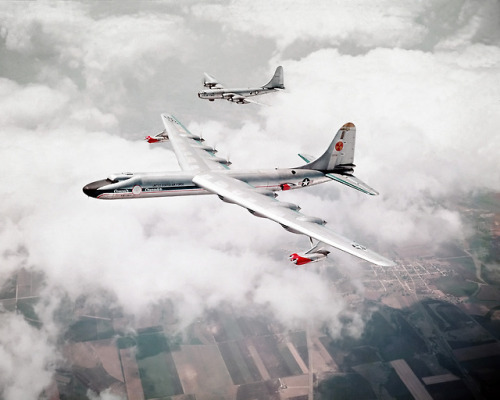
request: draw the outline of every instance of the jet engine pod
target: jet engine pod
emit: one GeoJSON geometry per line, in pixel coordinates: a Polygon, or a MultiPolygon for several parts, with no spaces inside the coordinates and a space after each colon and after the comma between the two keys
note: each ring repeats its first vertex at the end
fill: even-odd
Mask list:
{"type": "Polygon", "coordinates": [[[262,218],[267,218],[266,216],[253,210],[249,209],[247,209],[251,214],[257,217],[262,218]]]}
{"type": "Polygon", "coordinates": [[[235,202],[221,195],[218,195],[218,196],[220,199],[221,200],[229,204],[236,204],[235,202]]]}
{"type": "Polygon", "coordinates": [[[286,202],[278,202],[277,201],[276,206],[287,208],[288,208],[295,211],[300,211],[301,207],[297,205],[292,203],[286,202]]]}
{"type": "Polygon", "coordinates": [[[214,161],[228,166],[232,164],[229,160],[224,158],[218,157],[213,157],[209,159],[212,161],[214,161]]]}
{"type": "Polygon", "coordinates": [[[210,146],[204,144],[201,144],[197,145],[191,146],[205,151],[207,151],[213,153],[217,153],[218,150],[210,146]]]}
{"type": "Polygon", "coordinates": [[[288,226],[284,224],[280,224],[283,228],[289,232],[297,234],[303,234],[302,232],[290,227],[291,226],[288,226]]]}
{"type": "Polygon", "coordinates": [[[297,265],[302,265],[307,264],[312,262],[316,262],[324,259],[328,256],[329,252],[321,249],[317,251],[309,253],[310,252],[302,253],[294,253],[289,256],[290,261],[297,265]]]}
{"type": "Polygon", "coordinates": [[[303,216],[296,218],[301,221],[315,223],[321,225],[325,225],[326,223],[326,221],[322,219],[317,217],[307,216],[303,216]]]}
{"type": "Polygon", "coordinates": [[[268,189],[262,188],[256,188],[255,190],[260,194],[264,195],[268,197],[276,198],[278,195],[276,192],[268,189]]]}
{"type": "Polygon", "coordinates": [[[303,265],[314,261],[309,258],[305,257],[302,256],[297,253],[294,253],[289,256],[289,260],[295,264],[296,265],[303,265]]]}
{"type": "Polygon", "coordinates": [[[144,140],[145,140],[149,143],[156,143],[160,142],[169,141],[169,137],[166,131],[165,130],[161,132],[160,133],[153,136],[146,136],[144,140]]]}

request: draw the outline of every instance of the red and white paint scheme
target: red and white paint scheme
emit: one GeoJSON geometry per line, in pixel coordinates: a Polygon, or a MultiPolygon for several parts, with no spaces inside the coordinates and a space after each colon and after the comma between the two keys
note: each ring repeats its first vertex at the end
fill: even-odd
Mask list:
{"type": "MultiPolygon", "coordinates": [[[[289,260],[296,265],[304,265],[312,262],[316,262],[326,258],[330,252],[323,248],[324,244],[320,242],[316,243],[312,248],[305,252],[298,253],[294,253],[289,256],[289,260]]],[[[310,237],[311,244],[314,243],[310,237]]]]}
{"type": "Polygon", "coordinates": [[[144,138],[144,140],[151,144],[152,143],[156,143],[168,141],[169,139],[167,132],[165,130],[154,136],[149,136],[149,135],[144,138]]]}
{"type": "Polygon", "coordinates": [[[160,141],[161,140],[152,137],[148,135],[148,136],[145,137],[145,140],[149,143],[156,143],[160,141]]]}
{"type": "Polygon", "coordinates": [[[307,264],[314,261],[313,260],[313,259],[301,256],[297,253],[294,253],[289,256],[290,261],[294,263],[296,265],[302,265],[307,264]]]}

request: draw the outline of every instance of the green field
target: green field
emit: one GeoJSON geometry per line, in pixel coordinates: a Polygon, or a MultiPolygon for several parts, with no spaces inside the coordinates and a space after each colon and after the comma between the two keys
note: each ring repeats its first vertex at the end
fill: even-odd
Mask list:
{"type": "Polygon", "coordinates": [[[28,320],[29,323],[35,326],[41,326],[41,322],[38,322],[38,317],[35,312],[34,308],[38,300],[39,299],[22,299],[17,301],[17,308],[18,312],[22,313],[24,317],[28,320]]]}
{"type": "Polygon", "coordinates": [[[165,337],[162,332],[146,332],[136,337],[137,349],[136,359],[143,388],[146,399],[159,398],[183,394],[182,386],[171,354],[169,345],[165,337]]]}
{"type": "Polygon", "coordinates": [[[214,312],[211,318],[217,326],[217,331],[214,335],[216,342],[223,342],[231,340],[236,340],[243,339],[244,336],[240,328],[236,319],[231,315],[221,312],[214,312]]]}
{"type": "Polygon", "coordinates": [[[115,333],[112,325],[112,321],[108,320],[93,318],[82,318],[71,325],[66,334],[66,338],[76,342],[91,341],[103,339],[107,339],[113,337],[115,333]]]}
{"type": "Polygon", "coordinates": [[[435,280],[434,282],[438,289],[445,293],[450,294],[457,297],[469,297],[477,290],[478,286],[476,283],[470,281],[466,281],[463,277],[459,276],[453,277],[442,277],[435,280]]]}
{"type": "Polygon", "coordinates": [[[272,379],[289,376],[302,374],[301,370],[284,342],[280,344],[277,336],[271,335],[273,336],[264,336],[252,338],[252,341],[257,351],[272,379]]]}
{"type": "MultiPolygon", "coordinates": [[[[359,400],[371,400],[377,398],[368,381],[359,375],[357,374],[348,374],[343,376],[336,376],[321,382],[316,391],[314,398],[318,400],[329,400],[333,399],[338,400],[350,400],[354,399],[359,400]]],[[[408,396],[402,398],[412,398],[408,396]]]]}
{"type": "Polygon", "coordinates": [[[219,349],[233,382],[236,385],[252,383],[262,379],[255,364],[252,359],[246,346],[243,341],[231,341],[218,344],[219,349]]]}
{"type": "Polygon", "coordinates": [[[3,283],[2,287],[0,287],[0,300],[3,299],[11,299],[16,297],[16,285],[17,281],[15,276],[12,276],[3,283]]]}

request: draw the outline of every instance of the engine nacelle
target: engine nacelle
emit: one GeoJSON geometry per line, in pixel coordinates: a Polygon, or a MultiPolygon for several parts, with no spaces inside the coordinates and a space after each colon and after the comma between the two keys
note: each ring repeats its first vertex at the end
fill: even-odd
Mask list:
{"type": "Polygon", "coordinates": [[[221,200],[227,203],[232,204],[237,204],[233,201],[228,199],[221,195],[218,195],[218,196],[220,199],[221,200]]]}
{"type": "Polygon", "coordinates": [[[144,138],[148,143],[153,143],[164,142],[169,140],[169,137],[165,134],[163,133],[158,135],[151,137],[153,136],[149,136],[149,135],[144,138]],[[163,136],[160,136],[161,135],[163,136]]]}
{"type": "Polygon", "coordinates": [[[197,145],[191,146],[202,150],[204,150],[213,153],[217,153],[217,150],[214,148],[210,146],[202,144],[197,145]]]}
{"type": "Polygon", "coordinates": [[[304,265],[309,263],[312,262],[312,259],[302,256],[297,253],[294,253],[289,256],[289,260],[296,265],[304,265]]]}
{"type": "Polygon", "coordinates": [[[318,250],[318,251],[310,253],[294,253],[289,256],[289,260],[295,264],[296,265],[304,265],[312,262],[316,262],[326,258],[329,253],[328,251],[324,250],[318,250]]]}
{"type": "Polygon", "coordinates": [[[296,218],[301,221],[315,223],[321,225],[325,225],[326,223],[326,221],[322,219],[317,217],[307,216],[303,216],[296,218]]]}
{"type": "Polygon", "coordinates": [[[247,209],[251,214],[257,217],[262,218],[267,218],[266,216],[255,211],[250,209],[247,209]]]}
{"type": "Polygon", "coordinates": [[[152,137],[148,135],[148,136],[145,137],[145,140],[149,143],[155,143],[159,141],[159,140],[152,137]]]}
{"type": "Polygon", "coordinates": [[[302,234],[304,233],[284,224],[280,224],[283,228],[289,232],[296,234],[302,234]]]}
{"type": "Polygon", "coordinates": [[[297,205],[292,203],[286,202],[278,202],[277,201],[276,206],[287,208],[288,208],[295,211],[300,211],[301,207],[297,205]]]}
{"type": "Polygon", "coordinates": [[[276,192],[268,189],[262,188],[256,188],[255,191],[256,191],[260,194],[264,195],[268,197],[276,198],[278,195],[276,192]]]}
{"type": "Polygon", "coordinates": [[[226,159],[219,157],[213,157],[209,159],[212,161],[214,161],[228,166],[232,164],[228,159],[226,159]]]}

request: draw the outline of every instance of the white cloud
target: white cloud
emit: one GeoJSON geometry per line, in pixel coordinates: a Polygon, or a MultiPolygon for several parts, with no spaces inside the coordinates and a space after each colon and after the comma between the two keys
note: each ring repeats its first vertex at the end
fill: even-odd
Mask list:
{"type": "Polygon", "coordinates": [[[414,17],[423,7],[422,3],[406,1],[396,3],[389,1],[367,2],[353,1],[347,3],[342,1],[317,1],[312,4],[306,0],[294,2],[292,6],[287,2],[270,3],[265,1],[241,2],[233,1],[229,4],[198,4],[192,8],[196,15],[222,22],[229,29],[241,30],[248,34],[266,36],[277,40],[278,50],[283,50],[299,39],[325,42],[331,45],[339,45],[344,42],[350,42],[361,48],[369,48],[381,46],[412,46],[425,32],[424,27],[414,21],[414,17]]]}
{"type": "MultiPolygon", "coordinates": [[[[157,2],[139,11],[111,12],[108,6],[85,3],[10,3],[2,13],[2,54],[30,63],[33,69],[6,69],[0,77],[0,158],[6,166],[0,191],[0,252],[2,259],[2,281],[19,265],[44,271],[47,285],[37,312],[45,325],[41,331],[26,327],[28,340],[19,352],[42,346],[42,355],[53,350],[52,340],[63,330],[52,318],[61,297],[107,291],[126,312],[138,313],[167,298],[173,299],[183,327],[208,309],[229,303],[237,310],[252,309],[271,314],[289,327],[307,323],[327,324],[334,335],[346,331],[345,316],[352,321],[346,329],[355,336],[362,331],[362,319],[316,271],[291,269],[286,260],[289,251],[308,245],[305,238],[291,235],[272,222],[251,217],[245,210],[210,197],[107,202],[84,198],[82,185],[119,171],[178,170],[172,151],[140,142],[143,131],[162,130],[159,111],[173,112],[196,133],[202,133],[209,144],[217,144],[221,156],[231,155],[235,168],[285,167],[302,164],[296,153],[321,154],[340,125],[352,120],[358,128],[356,174],[383,194],[375,199],[332,183],[300,192],[280,194],[282,200],[299,203],[307,214],[325,217],[332,229],[383,249],[413,238],[428,244],[462,235],[460,216],[447,208],[445,199],[471,191],[499,189],[498,150],[500,56],[497,27],[490,20],[499,11],[494,2],[459,2],[450,8],[461,17],[438,30],[446,2],[378,2],[340,2],[300,3],[271,10],[261,2],[232,2],[225,10],[216,2],[159,10],[157,2]],[[262,78],[280,62],[284,67],[286,91],[263,99],[270,107],[204,102],[195,98],[202,70],[229,72],[238,79],[262,78]],[[300,40],[314,44],[298,49],[300,40]]],[[[0,323],[6,338],[15,337],[25,325],[20,317],[3,314],[0,323]]],[[[9,354],[2,365],[11,376],[14,361],[31,372],[27,359],[9,354]]],[[[337,266],[356,267],[354,260],[331,253],[337,266]]],[[[45,382],[50,363],[38,362],[36,369],[45,382]]],[[[17,390],[22,382],[10,379],[3,391],[17,390]]],[[[352,284],[359,284],[357,274],[351,275],[352,284]]]]}
{"type": "Polygon", "coordinates": [[[301,41],[310,42],[319,47],[333,46],[341,48],[349,53],[364,52],[377,47],[416,49],[430,50],[436,47],[456,48],[476,42],[498,45],[500,38],[498,34],[498,17],[500,13],[500,5],[494,0],[480,2],[469,0],[450,2],[446,0],[400,1],[381,0],[372,2],[356,1],[326,0],[316,1],[312,4],[306,0],[295,1],[292,6],[287,0],[270,3],[263,0],[250,2],[232,1],[228,4],[197,4],[191,8],[195,15],[220,22],[224,25],[227,31],[236,30],[251,35],[259,35],[276,40],[278,50],[283,51],[288,47],[299,46],[301,41]]]}
{"type": "Polygon", "coordinates": [[[57,351],[53,340],[44,329],[40,330],[30,325],[19,315],[4,312],[0,317],[0,394],[5,400],[24,399],[35,399],[43,389],[50,384],[52,375],[51,370],[58,357],[57,351]]]}

